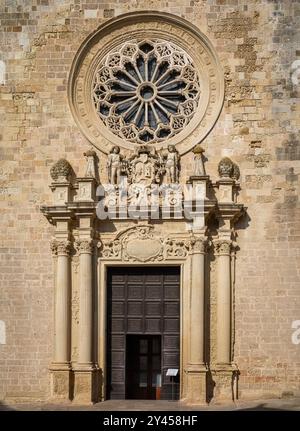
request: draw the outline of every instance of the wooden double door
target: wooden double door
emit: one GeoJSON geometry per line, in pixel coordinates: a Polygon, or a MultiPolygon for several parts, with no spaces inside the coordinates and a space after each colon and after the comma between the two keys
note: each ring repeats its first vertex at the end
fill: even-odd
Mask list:
{"type": "Polygon", "coordinates": [[[176,267],[125,267],[123,268],[112,268],[108,271],[107,298],[107,353],[106,398],[111,399],[179,399],[179,376],[174,384],[166,374],[169,368],[179,369],[180,357],[180,269],[176,267]]]}

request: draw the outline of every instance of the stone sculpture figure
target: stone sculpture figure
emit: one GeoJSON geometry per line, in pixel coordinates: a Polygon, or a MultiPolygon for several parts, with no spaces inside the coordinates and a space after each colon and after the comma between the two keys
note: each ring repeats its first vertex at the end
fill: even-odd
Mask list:
{"type": "Polygon", "coordinates": [[[108,175],[108,179],[111,184],[118,185],[120,181],[121,172],[122,168],[122,162],[123,158],[121,154],[120,153],[120,147],[118,146],[114,146],[108,156],[107,165],[108,175]]]}
{"type": "Polygon", "coordinates": [[[206,175],[205,170],[203,158],[204,149],[199,145],[196,145],[194,149],[193,148],[194,158],[194,170],[193,175],[196,176],[204,176],[206,175]]]}
{"type": "Polygon", "coordinates": [[[169,145],[168,148],[168,152],[166,156],[165,167],[170,183],[177,183],[179,180],[179,162],[180,158],[178,153],[174,145],[169,145]]]}
{"type": "Polygon", "coordinates": [[[85,177],[89,177],[94,178],[96,177],[96,166],[95,168],[96,159],[95,161],[96,156],[96,152],[92,150],[89,150],[85,152],[84,155],[86,157],[87,163],[85,175],[85,177]]]}

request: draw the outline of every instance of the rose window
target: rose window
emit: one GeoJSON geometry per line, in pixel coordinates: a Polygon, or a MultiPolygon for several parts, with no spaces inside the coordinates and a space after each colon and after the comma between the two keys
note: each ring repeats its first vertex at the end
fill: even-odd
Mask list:
{"type": "Polygon", "coordinates": [[[121,45],[105,56],[94,74],[93,95],[94,106],[101,120],[112,133],[123,139],[141,144],[158,142],[168,139],[181,132],[194,116],[199,102],[200,93],[199,78],[191,59],[183,50],[174,44],[160,40],[134,41],[121,45]]]}

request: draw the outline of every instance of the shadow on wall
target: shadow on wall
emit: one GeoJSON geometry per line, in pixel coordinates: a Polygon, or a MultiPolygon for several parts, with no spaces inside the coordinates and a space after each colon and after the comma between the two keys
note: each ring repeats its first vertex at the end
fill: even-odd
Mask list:
{"type": "Polygon", "coordinates": [[[235,224],[235,228],[236,232],[238,230],[246,229],[249,227],[251,219],[246,209],[243,213],[241,217],[239,218],[235,224]]]}

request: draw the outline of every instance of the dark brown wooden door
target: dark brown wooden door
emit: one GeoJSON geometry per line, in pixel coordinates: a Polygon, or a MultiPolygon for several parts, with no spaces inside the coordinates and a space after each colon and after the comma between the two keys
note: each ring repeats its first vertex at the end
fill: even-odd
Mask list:
{"type": "MultiPolygon", "coordinates": [[[[159,362],[158,353],[155,358],[153,347],[149,348],[150,340],[160,339],[160,367],[161,375],[156,377],[156,381],[161,384],[161,390],[155,389],[156,396],[161,391],[161,399],[172,399],[172,385],[170,377],[165,376],[168,368],[179,368],[180,354],[180,269],[176,267],[148,267],[134,267],[112,268],[108,270],[107,299],[107,354],[106,383],[107,391],[106,395],[108,399],[124,399],[128,397],[138,397],[142,399],[152,398],[154,391],[154,382],[150,385],[151,366],[153,369],[153,362],[159,362]],[[131,361],[140,361],[147,365],[147,386],[140,387],[136,395],[130,393],[129,386],[130,378],[137,390],[138,383],[131,367],[131,361]],[[138,350],[138,343],[133,343],[134,336],[147,336],[138,340],[147,340],[147,356],[138,350]]],[[[177,399],[179,395],[179,377],[174,386],[173,399],[177,399]]],[[[155,372],[159,373],[159,368],[155,365],[155,372]]],[[[140,364],[138,370],[144,371],[140,364]]]]}
{"type": "Polygon", "coordinates": [[[126,399],[160,399],[161,377],[161,336],[153,335],[127,335],[126,340],[126,399]]]}

